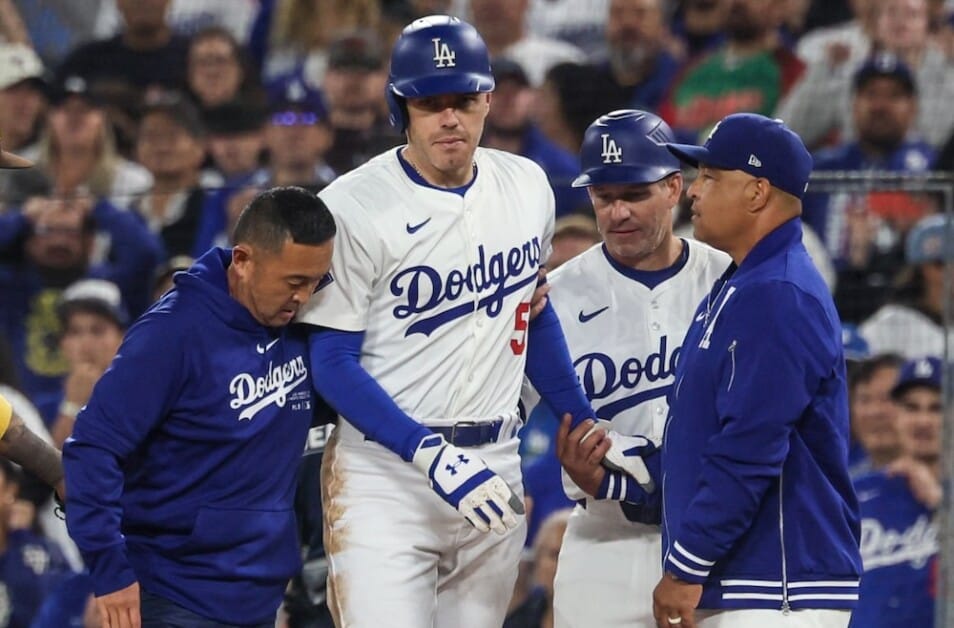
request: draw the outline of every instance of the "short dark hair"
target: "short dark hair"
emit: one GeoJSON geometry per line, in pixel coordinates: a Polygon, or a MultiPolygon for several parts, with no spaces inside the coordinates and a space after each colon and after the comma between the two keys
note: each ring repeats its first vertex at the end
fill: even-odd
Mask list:
{"type": "Polygon", "coordinates": [[[900,355],[893,353],[881,353],[867,359],[854,362],[848,370],[848,388],[851,393],[860,385],[870,382],[874,378],[877,373],[886,368],[891,368],[900,369],[904,361],[900,355]]]}
{"type": "Polygon", "coordinates": [[[235,244],[248,243],[272,252],[278,252],[289,238],[296,244],[315,245],[324,244],[336,235],[336,227],[334,219],[326,204],[312,192],[297,186],[274,187],[257,195],[241,213],[235,226],[232,239],[235,244]]]}

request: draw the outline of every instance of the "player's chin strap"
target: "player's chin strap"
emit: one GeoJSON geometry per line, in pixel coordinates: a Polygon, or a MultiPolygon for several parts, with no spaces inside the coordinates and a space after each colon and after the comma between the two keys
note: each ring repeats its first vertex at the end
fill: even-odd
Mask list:
{"type": "Polygon", "coordinates": [[[473,452],[447,443],[442,435],[434,434],[424,438],[418,446],[411,463],[427,475],[431,488],[445,501],[456,509],[478,530],[486,532],[492,529],[501,535],[519,524],[518,515],[524,515],[524,504],[504,480],[488,468],[483,460],[473,452]]]}

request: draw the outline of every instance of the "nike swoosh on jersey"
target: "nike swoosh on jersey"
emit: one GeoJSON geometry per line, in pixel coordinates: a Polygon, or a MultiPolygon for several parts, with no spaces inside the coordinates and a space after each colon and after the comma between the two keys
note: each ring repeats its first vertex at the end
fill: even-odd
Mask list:
{"type": "Polygon", "coordinates": [[[430,222],[431,218],[429,218],[422,222],[416,225],[412,225],[409,223],[406,224],[406,229],[408,234],[414,234],[422,228],[429,222],[430,222]]]}
{"type": "Polygon", "coordinates": [[[260,354],[264,354],[273,346],[277,343],[279,339],[277,338],[262,347],[261,343],[256,345],[256,351],[260,354]]]}
{"type": "Polygon", "coordinates": [[[578,318],[581,323],[585,323],[591,320],[608,309],[609,309],[609,305],[602,308],[587,314],[580,310],[578,318]]]}

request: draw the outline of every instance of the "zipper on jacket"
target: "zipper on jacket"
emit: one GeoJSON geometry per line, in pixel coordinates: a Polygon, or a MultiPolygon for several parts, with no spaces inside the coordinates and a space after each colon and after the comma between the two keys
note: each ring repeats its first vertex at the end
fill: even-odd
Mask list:
{"type": "Polygon", "coordinates": [[[784,614],[788,614],[790,610],[788,595],[787,570],[787,566],[785,546],[783,506],[783,486],[784,472],[779,476],[779,527],[781,551],[781,565],[782,603],[781,610],[784,614]]]}
{"type": "Polygon", "coordinates": [[[727,392],[731,390],[731,387],[733,383],[736,369],[735,352],[737,345],[737,340],[733,340],[729,346],[728,349],[731,359],[731,371],[730,378],[727,389],[727,392]]]}

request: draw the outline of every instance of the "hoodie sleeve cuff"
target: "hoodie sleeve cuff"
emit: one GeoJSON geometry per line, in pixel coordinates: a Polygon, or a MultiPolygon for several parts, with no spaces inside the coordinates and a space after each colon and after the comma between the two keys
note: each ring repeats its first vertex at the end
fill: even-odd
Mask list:
{"type": "Polygon", "coordinates": [[[685,581],[695,584],[703,584],[708,578],[711,570],[715,563],[691,552],[681,545],[679,541],[675,541],[665,560],[664,569],[685,581]]]}
{"type": "Polygon", "coordinates": [[[125,588],[137,581],[137,577],[127,559],[125,544],[118,544],[93,552],[83,552],[83,558],[89,569],[93,583],[95,596],[99,597],[125,588]]]}

